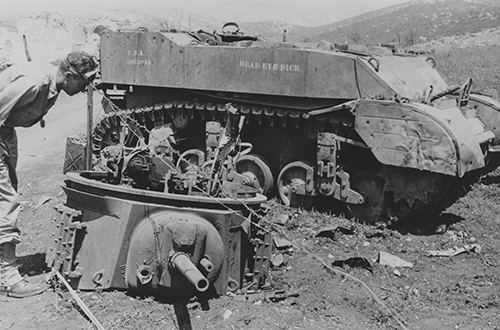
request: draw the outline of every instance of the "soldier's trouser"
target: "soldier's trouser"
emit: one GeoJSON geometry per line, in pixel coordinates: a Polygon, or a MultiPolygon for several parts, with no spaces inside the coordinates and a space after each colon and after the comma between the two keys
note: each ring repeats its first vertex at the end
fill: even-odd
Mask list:
{"type": "Polygon", "coordinates": [[[17,139],[15,129],[6,127],[0,127],[0,245],[6,243],[20,243],[19,229],[17,227],[17,219],[20,208],[18,201],[16,168],[17,160],[17,139]]]}

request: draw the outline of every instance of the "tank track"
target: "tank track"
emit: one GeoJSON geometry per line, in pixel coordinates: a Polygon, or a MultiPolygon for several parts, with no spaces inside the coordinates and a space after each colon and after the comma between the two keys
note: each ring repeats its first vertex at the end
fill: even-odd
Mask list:
{"type": "MultiPolygon", "coordinates": [[[[102,144],[106,139],[105,135],[111,127],[118,126],[123,119],[129,120],[133,123],[140,127],[146,128],[146,123],[151,122],[160,125],[166,124],[171,122],[176,111],[181,110],[187,112],[189,117],[192,118],[197,114],[210,118],[223,118],[226,113],[226,104],[218,104],[196,103],[179,101],[177,102],[170,102],[149,106],[130,109],[107,113],[102,120],[98,122],[93,131],[93,150],[94,154],[98,154],[102,148],[102,144]]],[[[238,110],[241,115],[253,115],[253,118],[265,119],[272,127],[275,121],[282,121],[287,118],[294,120],[308,119],[309,115],[303,111],[295,110],[287,110],[280,108],[276,108],[241,105],[242,104],[233,104],[238,110]]]]}
{"type": "MultiPolygon", "coordinates": [[[[462,184],[456,183],[457,178],[448,177],[453,180],[454,184],[433,185],[432,190],[425,191],[428,182],[442,182],[442,175],[436,173],[426,172],[425,176],[415,175],[416,170],[405,168],[396,168],[389,166],[381,165],[376,171],[369,171],[368,191],[359,191],[363,194],[371,194],[384,197],[384,201],[379,201],[383,207],[382,212],[377,207],[366,210],[362,207],[357,210],[352,209],[352,214],[370,219],[361,219],[368,222],[385,221],[389,219],[413,219],[424,211],[432,211],[436,213],[446,198],[448,202],[450,191],[462,184]],[[407,188],[409,184],[425,190],[415,195],[416,190],[409,192],[407,188]],[[377,187],[377,182],[381,182],[381,187],[377,187]]],[[[115,136],[115,142],[111,141],[110,131],[121,127],[121,122],[126,121],[133,126],[131,130],[146,132],[156,126],[171,123],[177,110],[178,111],[186,112],[191,119],[198,115],[205,120],[225,120],[226,112],[226,103],[217,104],[199,103],[177,101],[108,113],[95,127],[93,133],[93,154],[99,158],[100,151],[108,145],[117,144],[115,136]]],[[[243,115],[249,115],[253,120],[273,126],[303,125],[314,120],[304,111],[252,106],[237,104],[232,104],[243,115]]],[[[129,143],[136,138],[130,136],[124,141],[129,143]]],[[[380,198],[373,196],[368,196],[368,200],[380,198]]]]}

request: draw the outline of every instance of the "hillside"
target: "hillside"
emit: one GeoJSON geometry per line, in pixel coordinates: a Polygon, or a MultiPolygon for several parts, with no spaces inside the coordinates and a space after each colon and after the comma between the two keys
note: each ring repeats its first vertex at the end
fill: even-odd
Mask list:
{"type": "Polygon", "coordinates": [[[5,11],[0,13],[0,57],[9,58],[14,61],[21,61],[25,60],[24,50],[22,40],[22,35],[26,35],[33,60],[51,61],[62,57],[69,52],[76,49],[82,49],[92,53],[96,52],[99,37],[93,33],[93,29],[100,24],[107,26],[112,29],[131,29],[139,27],[145,27],[151,29],[183,29],[187,30],[204,29],[212,31],[223,24],[215,20],[179,9],[169,7],[164,10],[153,10],[134,11],[99,9],[44,11],[40,11],[17,13],[5,11]]]}
{"type": "Polygon", "coordinates": [[[324,39],[337,42],[364,43],[372,44],[390,42],[405,46],[453,35],[462,35],[468,33],[474,33],[486,29],[500,26],[500,1],[496,0],[418,0],[374,11],[339,22],[316,28],[319,32],[310,35],[309,40],[319,40],[324,39]]]}
{"type": "MultiPolygon", "coordinates": [[[[240,23],[240,30],[245,33],[262,36],[266,39],[281,40],[285,29],[288,41],[310,41],[327,40],[339,43],[358,43],[372,44],[392,42],[402,46],[417,44],[431,44],[436,40],[444,40],[473,35],[485,30],[500,28],[500,0],[415,0],[409,2],[373,11],[341,21],[330,24],[313,27],[305,27],[279,21],[246,22],[240,23]]],[[[152,29],[176,29],[213,31],[220,28],[224,22],[204,15],[169,6],[159,10],[145,9],[141,11],[109,10],[60,10],[56,12],[37,12],[9,13],[8,8],[0,13],[0,57],[8,57],[15,61],[24,60],[24,51],[22,41],[23,33],[27,36],[32,58],[40,60],[54,60],[74,49],[83,49],[93,53],[97,47],[97,36],[91,32],[97,24],[104,24],[113,29],[144,27],[152,29]]]]}

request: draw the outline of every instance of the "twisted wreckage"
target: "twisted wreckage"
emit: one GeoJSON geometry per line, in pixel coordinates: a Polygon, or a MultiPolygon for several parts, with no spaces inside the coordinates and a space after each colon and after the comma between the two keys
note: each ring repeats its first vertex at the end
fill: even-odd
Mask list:
{"type": "MultiPolygon", "coordinates": [[[[295,205],[318,196],[325,200],[340,202],[352,216],[367,222],[413,218],[426,212],[437,212],[464,182],[498,166],[500,146],[500,103],[487,96],[472,92],[470,79],[460,86],[448,86],[435,69],[435,59],[394,52],[390,48],[337,45],[323,42],[318,44],[271,43],[240,33],[235,23],[229,23],[219,33],[171,31],[108,31],[101,34],[100,61],[105,116],[95,127],[87,144],[86,171],[78,162],[68,161],[66,182],[67,206],[60,206],[54,247],[49,255],[49,263],[73,279],[74,285],[82,289],[117,287],[156,292],[192,289],[198,293],[213,289],[218,294],[241,288],[245,281],[259,285],[264,284],[270,256],[270,237],[257,223],[260,205],[268,196],[277,195],[286,205],[295,205]]],[[[68,159],[78,158],[83,151],[69,142],[68,159]]]]}

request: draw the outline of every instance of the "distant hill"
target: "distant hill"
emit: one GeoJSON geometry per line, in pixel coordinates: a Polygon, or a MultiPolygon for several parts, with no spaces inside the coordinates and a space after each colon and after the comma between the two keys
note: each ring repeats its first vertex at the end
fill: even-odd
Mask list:
{"type": "MultiPolygon", "coordinates": [[[[313,27],[305,27],[278,21],[254,22],[238,22],[242,32],[274,40],[282,40],[285,29],[287,41],[313,41],[326,40],[338,43],[357,43],[364,44],[393,43],[403,46],[426,43],[462,35],[469,35],[488,29],[500,28],[500,0],[416,0],[373,11],[335,23],[313,27]]],[[[154,30],[163,29],[203,30],[211,32],[220,29],[224,22],[202,15],[171,7],[158,10],[149,9],[130,11],[116,9],[110,10],[62,10],[55,12],[37,12],[9,13],[7,8],[0,13],[0,56],[21,60],[25,57],[22,42],[23,33],[27,36],[33,59],[47,60],[61,57],[72,49],[84,49],[93,53],[97,48],[98,37],[92,32],[96,25],[103,24],[115,29],[146,27],[154,30]]]]}
{"type": "Polygon", "coordinates": [[[282,40],[283,31],[287,29],[287,40],[294,41],[312,41],[327,40],[339,43],[359,43],[363,44],[394,43],[405,46],[451,36],[469,34],[496,27],[500,27],[500,0],[416,0],[380,9],[334,23],[312,27],[306,27],[274,21],[247,23],[240,24],[241,30],[248,33],[261,36],[267,39],[282,40]]]}
{"type": "Polygon", "coordinates": [[[312,40],[319,40],[324,39],[328,41],[370,44],[390,42],[406,46],[443,37],[477,32],[486,29],[500,26],[500,0],[418,0],[377,10],[345,20],[331,24],[318,27],[306,38],[312,40]]]}

